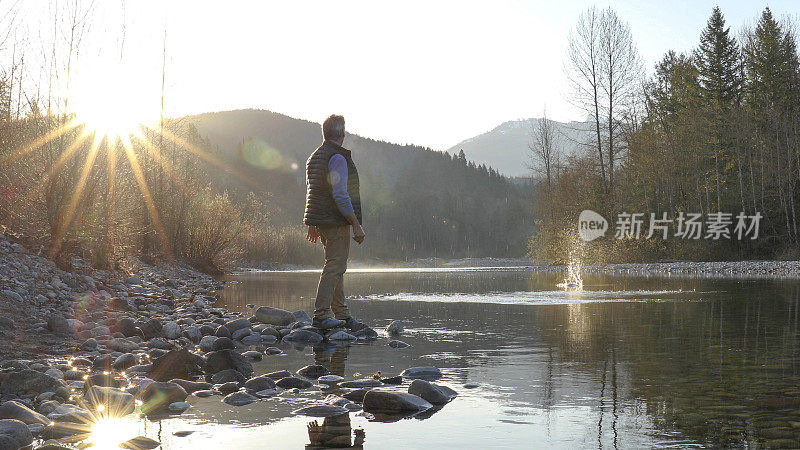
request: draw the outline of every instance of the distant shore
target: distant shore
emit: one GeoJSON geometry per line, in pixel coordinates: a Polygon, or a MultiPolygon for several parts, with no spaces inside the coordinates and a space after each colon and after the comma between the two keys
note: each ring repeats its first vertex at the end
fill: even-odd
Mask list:
{"type": "MultiPolygon", "coordinates": [[[[748,261],[712,261],[706,262],[678,261],[647,263],[594,264],[581,266],[581,273],[586,274],[628,276],[673,277],[728,278],[800,278],[800,261],[752,260],[748,261]]],[[[568,265],[554,265],[522,258],[465,258],[448,260],[439,258],[428,258],[397,262],[373,261],[353,261],[348,267],[354,269],[377,268],[463,268],[476,267],[497,268],[504,267],[524,269],[539,272],[566,272],[568,265]]],[[[321,269],[319,266],[283,264],[273,263],[242,267],[236,271],[243,272],[258,270],[274,271],[321,269]]]]}

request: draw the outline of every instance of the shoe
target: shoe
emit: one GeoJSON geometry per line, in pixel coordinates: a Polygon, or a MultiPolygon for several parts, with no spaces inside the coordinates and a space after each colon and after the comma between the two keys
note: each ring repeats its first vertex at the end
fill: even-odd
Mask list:
{"type": "Polygon", "coordinates": [[[344,321],[345,326],[352,331],[358,331],[367,327],[368,326],[358,321],[352,317],[350,317],[344,321]]]}
{"type": "Polygon", "coordinates": [[[312,320],[312,326],[321,330],[324,330],[344,326],[346,322],[334,318],[316,319],[316,318],[312,320]]]}

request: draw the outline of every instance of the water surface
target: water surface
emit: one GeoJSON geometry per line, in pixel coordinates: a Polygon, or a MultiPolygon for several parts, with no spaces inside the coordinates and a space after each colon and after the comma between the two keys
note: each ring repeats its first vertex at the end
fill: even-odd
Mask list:
{"type": "MultiPolygon", "coordinates": [[[[344,285],[352,313],[378,330],[397,318],[407,327],[401,339],[413,346],[402,350],[389,348],[385,336],[374,343],[323,349],[282,347],[287,353],[255,364],[256,374],[282,369],[295,370],[307,364],[322,363],[346,378],[357,378],[381,371],[384,376],[396,374],[410,366],[435,365],[445,373],[440,382],[460,392],[456,399],[431,416],[388,423],[370,421],[363,414],[351,413],[344,423],[328,423],[328,429],[344,435],[364,431],[364,448],[626,448],[637,447],[800,446],[800,405],[798,337],[799,282],[790,280],[715,280],[592,276],[584,278],[584,292],[566,292],[555,288],[561,277],[522,269],[490,269],[349,271],[344,285]]],[[[325,398],[321,391],[309,391],[261,401],[238,409],[220,402],[220,397],[190,400],[195,406],[178,418],[138,424],[146,433],[160,438],[167,448],[303,448],[310,443],[308,418],[291,416],[290,411],[325,398]],[[175,437],[173,431],[194,430],[190,437],[175,437]]],[[[318,272],[254,272],[230,276],[220,304],[229,308],[248,312],[250,304],[311,311],[318,272]]]]}

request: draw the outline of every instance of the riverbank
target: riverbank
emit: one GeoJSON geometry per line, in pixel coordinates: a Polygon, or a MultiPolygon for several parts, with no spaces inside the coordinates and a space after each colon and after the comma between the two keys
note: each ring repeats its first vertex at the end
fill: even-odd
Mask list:
{"type": "MultiPolygon", "coordinates": [[[[317,364],[289,367],[256,376],[253,363],[281,355],[290,347],[337,348],[379,340],[379,333],[371,328],[320,330],[311,326],[311,318],[303,309],[293,312],[264,305],[240,312],[214,306],[225,284],[184,265],[153,267],[134,261],[128,271],[97,271],[78,259],[70,261],[74,271],[64,271],[5,234],[0,241],[0,433],[0,448],[26,448],[34,442],[55,448],[90,443],[95,426],[107,419],[137,414],[149,420],[178,415],[191,407],[187,397],[204,398],[218,395],[225,404],[237,407],[278,396],[290,396],[311,390],[334,391],[338,393],[292,413],[315,417],[335,417],[363,409],[379,420],[396,420],[426,412],[431,415],[456,395],[450,388],[429,383],[442,375],[436,367],[410,367],[403,372],[348,380],[317,364]]],[[[135,441],[114,443],[126,448],[153,448],[161,444],[143,436],[133,437],[135,441]]],[[[387,338],[403,331],[399,321],[386,328],[387,338]]],[[[394,338],[389,348],[401,348],[408,345],[394,338]]]]}

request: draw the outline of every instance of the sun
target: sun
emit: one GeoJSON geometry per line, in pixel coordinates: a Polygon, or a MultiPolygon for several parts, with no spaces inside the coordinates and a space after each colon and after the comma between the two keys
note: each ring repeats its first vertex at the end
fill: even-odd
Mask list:
{"type": "Polygon", "coordinates": [[[76,121],[84,125],[87,133],[94,134],[97,138],[104,137],[111,139],[124,138],[141,134],[141,126],[152,126],[160,120],[160,92],[152,87],[152,83],[144,83],[137,71],[127,70],[122,66],[84,73],[77,77],[75,85],[71,90],[69,110],[74,113],[76,121]]]}

